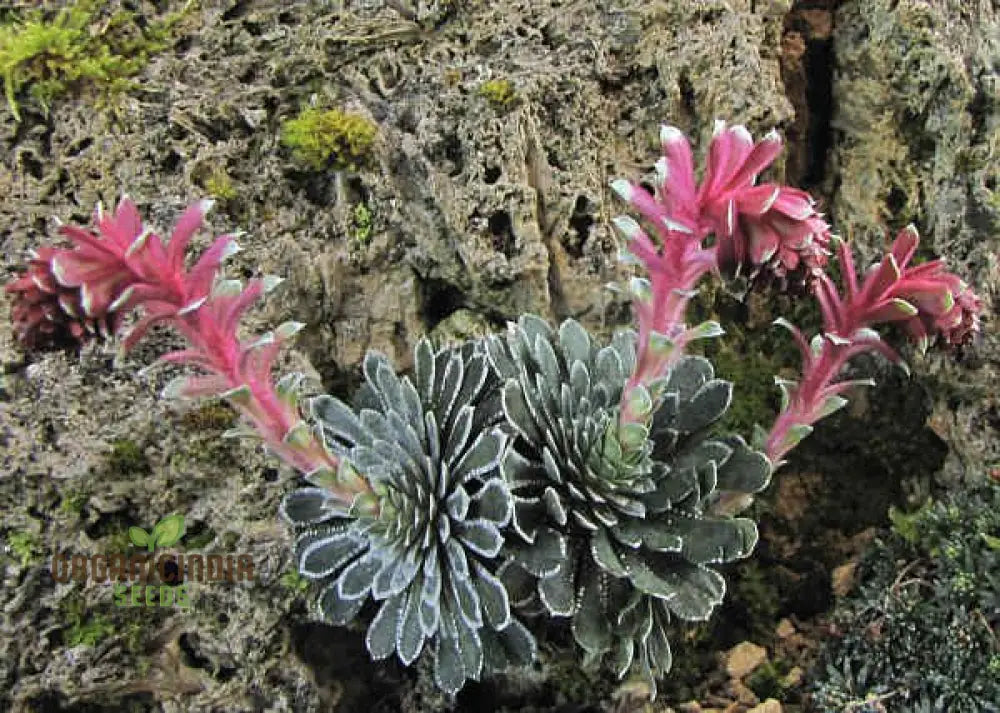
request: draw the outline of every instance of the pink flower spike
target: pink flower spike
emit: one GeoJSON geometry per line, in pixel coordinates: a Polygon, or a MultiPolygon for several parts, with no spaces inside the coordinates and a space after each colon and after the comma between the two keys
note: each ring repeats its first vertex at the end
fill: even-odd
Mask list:
{"type": "Polygon", "coordinates": [[[667,220],[690,228],[697,239],[702,242],[714,233],[717,245],[717,257],[721,271],[736,274],[748,267],[754,275],[761,266],[783,279],[793,270],[810,282],[826,263],[830,236],[829,227],[815,209],[815,202],[803,191],[775,184],[754,185],[759,174],[771,164],[782,150],[782,140],[773,130],[756,144],[744,126],[727,127],[724,122],[718,122],[709,149],[702,184],[695,190],[690,147],[679,131],[668,126],[660,131],[664,156],[657,170],[661,177],[660,195],[646,199],[629,195],[626,199],[648,217],[658,212],[648,204],[651,199],[664,208],[667,220]]]}
{"type": "Polygon", "coordinates": [[[980,301],[956,275],[946,272],[942,260],[911,268],[907,265],[915,254],[919,240],[916,230],[911,226],[900,232],[888,253],[868,273],[859,290],[849,246],[842,240],[838,247],[846,291],[845,298],[838,294],[830,278],[823,274],[812,284],[824,318],[825,336],[806,350],[804,338],[791,327],[803,356],[803,377],[764,441],[768,457],[777,462],[799,441],[799,436],[817,420],[832,412],[827,406],[838,407],[838,402],[827,402],[829,397],[849,388],[849,382],[834,382],[848,360],[863,352],[875,351],[903,368],[908,369],[897,352],[884,342],[872,327],[883,322],[900,321],[921,350],[925,349],[931,334],[937,331],[948,344],[958,344],[972,337],[979,329],[980,301]]]}
{"type": "MultiPolygon", "coordinates": [[[[303,326],[290,322],[259,338],[241,340],[237,334],[240,318],[259,296],[281,281],[274,278],[253,279],[244,290],[238,281],[216,281],[222,261],[236,249],[232,236],[218,237],[189,272],[185,270],[185,251],[212,202],[204,200],[188,208],[178,220],[167,247],[155,232],[145,227],[133,201],[123,198],[112,216],[98,208],[95,214],[96,234],[66,225],[60,229],[76,246],[72,249],[41,248],[29,264],[28,274],[10,283],[5,289],[16,297],[12,314],[19,338],[29,347],[48,346],[68,340],[81,341],[95,334],[110,336],[126,311],[138,306],[145,312],[122,342],[122,350],[130,349],[155,323],[167,322],[188,339],[190,348],[164,354],[159,361],[196,367],[205,373],[174,380],[165,394],[186,397],[218,395],[228,399],[246,421],[253,425],[269,448],[305,473],[338,472],[339,461],[302,421],[295,392],[272,383],[271,370],[281,346],[303,326]]],[[[368,482],[359,476],[349,483],[327,483],[336,498],[349,505],[357,495],[370,490],[368,482]]]]}

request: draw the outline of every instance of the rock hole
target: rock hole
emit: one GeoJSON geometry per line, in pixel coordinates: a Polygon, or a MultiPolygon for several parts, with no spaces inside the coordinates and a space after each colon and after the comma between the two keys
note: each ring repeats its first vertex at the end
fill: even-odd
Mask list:
{"type": "Polygon", "coordinates": [[[238,76],[239,81],[243,84],[252,84],[257,78],[257,65],[251,65],[238,76]]]}
{"type": "Polygon", "coordinates": [[[681,97],[683,107],[686,113],[690,116],[695,116],[696,112],[695,98],[696,98],[693,84],[687,71],[682,71],[678,79],[678,87],[681,97]]]}
{"type": "Polygon", "coordinates": [[[459,309],[465,306],[465,295],[456,287],[444,281],[429,279],[421,282],[420,296],[421,304],[420,311],[422,319],[427,326],[428,330],[432,329],[438,324],[459,309]]]}
{"type": "Polygon", "coordinates": [[[785,17],[781,46],[781,75],[786,94],[795,110],[795,121],[785,130],[788,146],[788,158],[786,162],[786,181],[808,188],[822,184],[826,177],[828,158],[834,140],[832,120],[834,110],[833,93],[833,77],[835,66],[835,52],[833,36],[833,13],[836,3],[831,0],[798,0],[785,17]]]}
{"type": "Polygon", "coordinates": [[[186,547],[190,549],[202,549],[209,544],[215,539],[216,535],[215,531],[207,525],[207,523],[201,520],[197,520],[186,527],[183,541],[186,547]]]}
{"type": "Polygon", "coordinates": [[[67,153],[71,156],[76,156],[85,151],[93,144],[93,139],[89,137],[85,137],[74,143],[69,149],[67,153]]]}
{"type": "Polygon", "coordinates": [[[193,36],[185,36],[180,38],[174,43],[173,48],[175,56],[179,57],[184,55],[190,50],[194,43],[194,39],[193,36]]]}
{"type": "Polygon", "coordinates": [[[348,199],[349,203],[353,205],[360,203],[368,204],[370,197],[370,193],[360,178],[356,176],[349,178],[346,184],[348,199]]]}
{"type": "Polygon", "coordinates": [[[808,42],[805,60],[805,69],[807,78],[806,91],[806,100],[809,107],[809,120],[807,136],[807,145],[808,157],[804,182],[809,185],[821,184],[825,176],[828,154],[832,146],[832,132],[834,49],[832,39],[808,42]]]}
{"type": "Polygon", "coordinates": [[[582,256],[584,247],[589,237],[590,230],[595,221],[592,215],[593,206],[585,196],[577,196],[569,222],[576,236],[571,236],[567,249],[570,255],[578,258],[582,256]]]}
{"type": "Polygon", "coordinates": [[[502,169],[497,166],[486,166],[484,170],[484,180],[486,184],[491,185],[495,184],[499,179],[502,174],[502,169]]]}
{"type": "Polygon", "coordinates": [[[505,211],[497,211],[492,214],[488,220],[489,229],[493,236],[492,242],[494,250],[503,254],[508,258],[514,257],[516,253],[516,239],[513,232],[513,227],[510,215],[505,211]]]}
{"type": "Polygon", "coordinates": [[[102,538],[128,532],[128,527],[137,522],[142,522],[137,513],[133,512],[129,506],[125,506],[122,510],[115,512],[100,513],[95,521],[85,526],[84,531],[90,539],[97,540],[102,538]]]}
{"type": "Polygon", "coordinates": [[[231,21],[240,18],[248,12],[251,4],[250,0],[240,0],[223,13],[221,17],[222,21],[231,21]]]}
{"type": "Polygon", "coordinates": [[[42,180],[44,173],[44,167],[41,161],[37,160],[31,153],[25,152],[20,153],[20,163],[23,170],[37,180],[42,180]]]}
{"type": "Polygon", "coordinates": [[[907,203],[907,195],[899,186],[893,186],[890,191],[886,199],[886,207],[890,214],[895,215],[901,214],[907,203]]]}
{"type": "Polygon", "coordinates": [[[401,686],[399,666],[394,659],[383,663],[373,663],[364,645],[363,634],[321,623],[303,623],[293,627],[291,632],[292,650],[312,674],[320,695],[330,710],[354,711],[359,710],[380,711],[399,708],[389,706],[401,686]]]}
{"type": "Polygon", "coordinates": [[[218,680],[223,682],[232,679],[236,672],[235,666],[224,664],[218,661],[214,661],[201,649],[198,633],[186,633],[179,636],[178,645],[182,653],[182,659],[184,664],[189,667],[208,671],[218,680]]]}
{"type": "Polygon", "coordinates": [[[450,177],[458,177],[464,170],[464,153],[462,143],[456,135],[452,134],[444,138],[440,145],[440,152],[444,159],[452,164],[451,168],[447,170],[450,177]]]}
{"type": "Polygon", "coordinates": [[[164,158],[161,162],[161,167],[164,172],[171,173],[177,170],[182,161],[182,157],[178,152],[171,150],[164,158]]]}
{"type": "Polygon", "coordinates": [[[550,148],[546,148],[546,160],[551,167],[560,170],[565,170],[565,166],[554,149],[550,148]]]}

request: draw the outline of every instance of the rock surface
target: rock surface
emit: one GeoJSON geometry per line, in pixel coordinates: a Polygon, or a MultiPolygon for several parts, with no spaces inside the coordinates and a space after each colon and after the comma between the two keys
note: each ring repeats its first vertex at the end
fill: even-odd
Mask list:
{"type": "MultiPolygon", "coordinates": [[[[128,193],[154,225],[166,230],[185,205],[207,194],[206,177],[221,170],[232,188],[208,220],[213,231],[247,230],[230,275],[279,274],[287,281],[247,323],[252,331],[291,317],[310,324],[285,362],[314,374],[312,388],[346,394],[365,349],[379,348],[405,369],[416,337],[436,329],[441,339],[495,327],[527,310],[556,320],[570,315],[605,333],[629,320],[628,306],[602,288],[623,275],[609,219],[624,211],[607,189],[610,178],[651,176],[660,122],[674,123],[704,145],[716,117],[747,124],[756,135],[776,126],[790,137],[789,156],[776,177],[811,188],[824,200],[834,226],[870,260],[887,239],[883,231],[915,222],[927,238],[927,255],[942,255],[982,294],[991,321],[1000,277],[1000,18],[988,0],[815,0],[680,0],[448,2],[306,2],[202,0],[177,29],[170,49],[152,58],[137,87],[107,104],[84,95],[56,101],[47,116],[25,99],[20,122],[0,107],[0,275],[13,278],[28,250],[54,237],[49,216],[85,224],[95,203],[128,193]],[[280,124],[310,103],[347,108],[372,118],[380,133],[369,164],[354,172],[315,172],[295,163],[280,142],[280,124]],[[490,78],[511,81],[514,100],[499,107],[479,91],[490,78]],[[352,240],[352,215],[360,202],[373,214],[370,240],[352,240]]],[[[288,533],[275,517],[278,502],[297,477],[251,444],[219,441],[228,424],[225,409],[168,404],[156,398],[170,371],[137,372],[179,340],[157,332],[116,367],[114,345],[88,347],[80,353],[21,354],[5,321],[0,327],[0,575],[0,710],[68,711],[561,710],[588,710],[610,699],[610,682],[546,669],[504,682],[471,687],[454,705],[436,694],[426,672],[368,662],[360,634],[312,622],[305,610],[309,595],[291,576],[288,533]],[[56,583],[49,568],[56,551],[88,556],[125,550],[129,526],[146,527],[173,511],[185,514],[189,550],[252,555],[254,584],[196,583],[191,609],[118,607],[108,583],[56,583]]],[[[885,504],[944,482],[981,477],[985,464],[1000,460],[997,391],[1000,336],[989,320],[982,341],[953,355],[912,356],[912,379],[882,372],[886,384],[816,433],[787,471],[807,471],[808,503],[818,488],[873,500],[867,484],[882,478],[870,513],[841,502],[848,536],[884,520],[885,504]]],[[[820,554],[789,545],[803,588],[819,586],[801,574],[820,554]]],[[[815,509],[786,508],[787,522],[815,517],[815,509]]],[[[164,3],[127,3],[152,16],[164,3]]]]}

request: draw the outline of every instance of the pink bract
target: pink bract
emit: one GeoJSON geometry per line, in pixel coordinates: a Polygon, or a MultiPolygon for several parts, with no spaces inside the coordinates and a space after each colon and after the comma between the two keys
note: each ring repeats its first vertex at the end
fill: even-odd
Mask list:
{"type": "Polygon", "coordinates": [[[6,286],[15,297],[13,314],[20,340],[28,346],[46,346],[58,338],[82,341],[97,328],[113,334],[125,313],[140,307],[144,314],[123,340],[123,350],[131,347],[157,322],[167,322],[187,338],[189,348],[162,355],[160,361],[197,366],[204,375],[181,377],[167,386],[166,395],[179,397],[222,396],[230,401],[253,429],[242,432],[259,435],[272,451],[341,498],[348,507],[356,494],[369,488],[361,478],[353,478],[347,488],[338,478],[339,462],[300,417],[294,379],[286,377],[274,385],[271,372],[281,347],[304,325],[288,321],[266,335],[242,340],[237,334],[241,317],[260,296],[280,281],[275,278],[253,279],[244,287],[238,280],[218,280],[222,262],[238,249],[231,235],[218,236],[189,270],[185,265],[186,249],[213,203],[201,200],[184,211],[166,244],[151,229],[144,227],[136,206],[126,197],[109,217],[99,207],[94,216],[96,231],[65,225],[59,231],[74,243],[73,248],[42,248],[31,262],[28,274],[6,286]]]}
{"type": "Polygon", "coordinates": [[[896,363],[902,363],[898,354],[882,340],[872,327],[889,322],[900,322],[923,349],[933,335],[938,334],[947,344],[956,345],[969,341],[979,330],[980,300],[961,279],[945,270],[944,261],[938,260],[910,267],[920,239],[915,227],[909,226],[898,233],[889,252],[859,282],[849,245],[842,241],[838,247],[844,286],[843,296],[838,292],[832,280],[824,273],[815,282],[815,292],[823,315],[824,333],[809,343],[798,329],[783,320],[776,321],[791,330],[803,358],[803,379],[799,382],[779,382],[784,394],[783,409],[766,439],[766,453],[775,463],[812,430],[812,424],[846,404],[842,395],[854,382],[834,381],[850,358],[865,351],[877,351],[896,363]]]}
{"type": "Polygon", "coordinates": [[[830,228],[816,210],[814,200],[804,191],[772,183],[756,184],[760,173],[770,166],[783,148],[780,136],[774,130],[755,143],[746,128],[740,125],[729,127],[717,121],[701,182],[696,184],[691,147],[686,137],[677,128],[666,126],[660,131],[663,155],[657,165],[659,177],[658,198],[671,218],[702,240],[711,235],[715,235],[718,266],[725,272],[752,271],[762,267],[782,278],[797,270],[808,281],[820,273],[827,261],[830,228]]]}

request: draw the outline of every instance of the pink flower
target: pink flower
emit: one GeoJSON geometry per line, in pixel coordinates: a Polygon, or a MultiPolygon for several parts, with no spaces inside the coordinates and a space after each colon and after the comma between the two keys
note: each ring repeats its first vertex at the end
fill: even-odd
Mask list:
{"type": "Polygon", "coordinates": [[[664,157],[656,164],[660,176],[659,199],[669,216],[700,238],[715,234],[719,269],[738,272],[745,267],[762,266],[782,278],[799,269],[809,281],[821,271],[827,260],[827,248],[830,238],[829,226],[815,210],[815,203],[808,194],[800,190],[771,183],[755,185],[759,174],[770,165],[782,150],[782,141],[774,130],[756,144],[744,126],[728,127],[721,121],[716,124],[701,184],[696,187],[690,143],[678,129],[667,126],[660,131],[664,157]]]}
{"type": "Polygon", "coordinates": [[[5,291],[13,295],[12,320],[17,339],[28,349],[43,349],[65,347],[85,342],[97,334],[107,336],[117,331],[123,313],[106,311],[91,315],[86,314],[81,301],[79,288],[60,285],[51,271],[51,259],[60,251],[50,247],[42,247],[32,254],[27,274],[5,286],[5,291]]]}
{"type": "Polygon", "coordinates": [[[824,333],[808,343],[798,329],[783,320],[776,321],[791,330],[803,357],[803,378],[799,383],[777,380],[783,392],[782,410],[771,431],[762,438],[768,456],[775,463],[812,430],[812,424],[842,407],[847,401],[840,395],[852,386],[852,382],[834,381],[848,360],[859,353],[877,351],[896,363],[903,364],[897,353],[882,340],[872,327],[889,322],[901,322],[910,335],[924,348],[932,335],[939,334],[949,344],[959,344],[973,337],[979,330],[980,300],[958,276],[946,271],[942,259],[912,267],[908,266],[919,243],[918,233],[912,225],[898,233],[889,253],[868,271],[863,281],[859,283],[849,246],[842,240],[838,247],[844,285],[843,297],[826,274],[819,275],[813,286],[824,320],[824,333]]]}
{"type": "Polygon", "coordinates": [[[827,332],[847,338],[858,329],[885,322],[900,321],[913,339],[923,348],[936,332],[949,344],[959,344],[970,339],[978,332],[981,301],[960,278],[946,270],[944,260],[936,260],[913,267],[909,266],[919,243],[919,236],[915,227],[909,226],[899,232],[890,250],[881,261],[870,269],[860,286],[849,247],[842,241],[838,250],[842,266],[845,296],[841,298],[828,275],[824,275],[816,284],[816,294],[822,311],[827,332]]]}
{"type": "Polygon", "coordinates": [[[232,236],[219,237],[189,272],[184,269],[185,249],[213,202],[202,201],[192,206],[181,216],[166,247],[152,230],[144,229],[136,206],[125,197],[110,217],[98,206],[93,218],[98,232],[64,224],[58,231],[76,245],[70,249],[41,248],[31,262],[27,275],[7,285],[6,291],[15,295],[13,314],[16,329],[23,344],[30,347],[51,346],[60,341],[84,341],[96,332],[108,336],[116,331],[123,316],[140,303],[148,314],[130,333],[125,343],[126,349],[138,341],[151,324],[173,316],[207,296],[221,263],[234,249],[232,236]]]}
{"type": "Polygon", "coordinates": [[[686,306],[703,275],[714,270],[764,266],[783,279],[792,271],[804,272],[809,279],[815,279],[826,263],[830,229],[815,211],[812,199],[802,191],[773,184],[755,185],[758,176],[782,150],[781,140],[774,131],[755,145],[748,131],[740,125],[728,129],[718,122],[700,187],[696,183],[690,144],[677,128],[666,126],[661,129],[663,156],[656,164],[659,181],[655,194],[625,180],[612,181],[611,188],[640,214],[655,233],[656,241],[633,219],[621,216],[613,222],[628,239],[629,260],[643,264],[649,279],[632,280],[633,303],[638,325],[637,366],[623,392],[620,423],[641,422],[649,414],[648,404],[656,402],[655,384],[681,355],[687,341],[722,334],[721,326],[711,321],[690,329],[683,323],[686,306]],[[714,246],[706,243],[712,234],[716,238],[714,246]]]}
{"type": "Polygon", "coordinates": [[[145,313],[123,341],[123,350],[131,347],[157,322],[167,322],[187,338],[189,348],[165,354],[159,361],[197,366],[204,374],[177,378],[165,390],[165,395],[178,397],[221,396],[230,401],[253,429],[240,429],[240,434],[258,434],[273,452],[309,476],[315,484],[328,488],[348,505],[357,494],[371,490],[367,482],[346,469],[300,417],[295,374],[272,383],[271,370],[281,347],[304,325],[289,321],[263,336],[241,340],[237,334],[241,317],[255,300],[281,280],[270,278],[253,280],[245,287],[236,280],[217,280],[223,260],[238,249],[232,235],[219,236],[189,270],[185,266],[185,250],[199,228],[212,201],[200,201],[184,211],[165,246],[160,237],[144,226],[134,203],[123,198],[113,215],[107,217],[99,207],[95,214],[96,232],[64,225],[60,232],[76,244],[70,249],[41,248],[25,275],[5,288],[15,295],[14,320],[22,342],[30,346],[47,346],[58,338],[82,340],[97,326],[110,335],[116,330],[124,314],[139,306],[145,313]]]}

